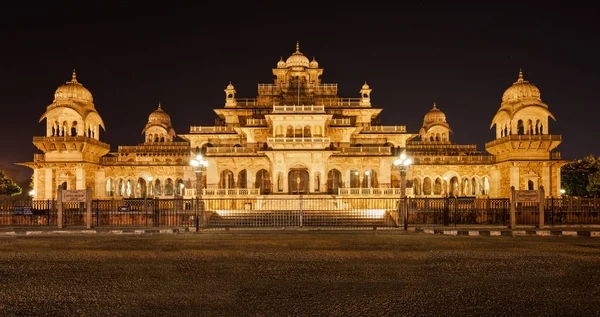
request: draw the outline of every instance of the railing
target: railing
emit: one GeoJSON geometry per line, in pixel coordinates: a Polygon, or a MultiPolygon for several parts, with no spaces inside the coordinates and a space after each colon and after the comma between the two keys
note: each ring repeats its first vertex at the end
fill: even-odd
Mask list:
{"type": "Polygon", "coordinates": [[[329,143],[330,141],[330,137],[268,137],[267,140],[268,143],[329,143]]]}
{"type": "MultiPolygon", "coordinates": [[[[260,194],[260,188],[231,188],[227,189],[219,188],[204,188],[203,191],[203,195],[208,196],[255,196],[260,194]]],[[[193,193],[189,196],[195,196],[196,189],[192,189],[193,193]]]]}
{"type": "Polygon", "coordinates": [[[190,133],[235,133],[235,131],[233,127],[225,126],[190,126],[190,133]]]}
{"type": "MultiPolygon", "coordinates": [[[[403,220],[400,216],[406,210],[407,226],[433,226],[486,225],[507,226],[510,222],[510,202],[508,198],[481,198],[467,197],[445,198],[354,197],[318,196],[314,197],[293,195],[283,196],[258,195],[257,189],[248,189],[248,194],[230,195],[234,189],[223,189],[226,197],[218,197],[218,191],[211,195],[208,190],[202,200],[196,198],[136,199],[105,199],[92,201],[92,227],[187,227],[198,225],[204,228],[229,227],[337,227],[401,227],[403,220]]],[[[593,198],[565,197],[544,199],[544,216],[546,226],[583,225],[600,225],[600,200],[593,198]]],[[[0,227],[57,226],[57,202],[53,200],[0,200],[0,227]]],[[[84,203],[63,203],[63,226],[85,226],[86,212],[84,203]]],[[[539,207],[521,203],[516,209],[516,225],[534,226],[539,216],[539,207]]],[[[394,188],[394,196],[398,195],[398,188],[394,188]]]]}
{"type": "Polygon", "coordinates": [[[392,153],[390,147],[379,146],[375,147],[370,147],[364,146],[366,147],[338,147],[334,148],[335,151],[339,151],[338,155],[339,154],[378,154],[389,155],[392,153]]]}
{"type": "Polygon", "coordinates": [[[473,155],[445,156],[424,156],[420,155],[413,157],[413,164],[467,164],[471,163],[475,164],[484,163],[491,163],[495,162],[495,156],[473,155]]]}
{"type": "Polygon", "coordinates": [[[415,141],[407,142],[407,150],[414,152],[419,152],[419,150],[424,151],[439,150],[444,149],[442,150],[471,151],[477,151],[477,146],[473,144],[456,144],[443,141],[421,141],[419,142],[415,141]]]}
{"type": "Polygon", "coordinates": [[[361,132],[368,132],[366,133],[373,132],[382,132],[387,133],[402,132],[406,132],[406,128],[405,124],[400,126],[368,126],[363,128],[361,132]]]}
{"type": "Polygon", "coordinates": [[[267,126],[267,120],[265,119],[261,119],[249,118],[247,119],[246,120],[246,126],[267,126]]]}
{"type": "Polygon", "coordinates": [[[93,138],[82,136],[55,136],[53,137],[33,137],[33,142],[85,142],[102,147],[106,148],[110,148],[109,144],[102,142],[93,138]]]}
{"type": "Polygon", "coordinates": [[[338,194],[341,195],[390,195],[398,197],[400,196],[401,190],[400,188],[338,188],[338,194]]]}
{"type": "Polygon", "coordinates": [[[207,147],[206,149],[206,153],[209,154],[213,154],[224,153],[222,154],[231,153],[256,153],[258,149],[254,148],[242,147],[228,147],[219,146],[215,147],[207,147]]]}
{"type": "Polygon", "coordinates": [[[527,134],[525,135],[509,135],[493,141],[486,143],[485,146],[486,148],[500,144],[509,141],[561,141],[563,136],[559,135],[533,134],[527,134]]]}
{"type": "Polygon", "coordinates": [[[347,126],[351,125],[351,121],[350,118],[342,118],[338,119],[331,119],[330,122],[330,126],[347,126]]]}
{"type": "Polygon", "coordinates": [[[299,113],[297,112],[306,113],[324,112],[324,106],[322,105],[274,105],[273,108],[273,112],[275,113],[288,112],[299,113]]]}
{"type": "Polygon", "coordinates": [[[322,104],[327,107],[359,107],[361,104],[361,98],[315,98],[315,103],[320,104],[322,104]]]}
{"type": "Polygon", "coordinates": [[[135,146],[118,146],[118,151],[121,152],[162,152],[185,151],[189,151],[189,142],[158,142],[156,143],[151,143],[143,144],[135,146]]]}

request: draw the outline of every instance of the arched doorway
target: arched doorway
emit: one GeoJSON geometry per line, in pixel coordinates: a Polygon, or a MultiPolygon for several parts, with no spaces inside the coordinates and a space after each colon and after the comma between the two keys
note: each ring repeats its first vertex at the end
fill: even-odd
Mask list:
{"type": "Polygon", "coordinates": [[[308,169],[304,168],[291,168],[288,174],[288,194],[307,194],[309,191],[309,176],[308,169]]]}
{"type": "Polygon", "coordinates": [[[333,169],[328,172],[327,185],[327,193],[330,194],[338,194],[338,190],[342,185],[342,175],[340,171],[336,169],[333,169]]]}
{"type": "Polygon", "coordinates": [[[269,194],[271,190],[271,182],[270,175],[268,171],[264,169],[262,169],[257,172],[256,176],[255,187],[260,189],[260,194],[269,194]]]}
{"type": "Polygon", "coordinates": [[[137,198],[146,198],[147,194],[147,187],[145,179],[144,179],[140,177],[137,182],[135,192],[137,198]]]}

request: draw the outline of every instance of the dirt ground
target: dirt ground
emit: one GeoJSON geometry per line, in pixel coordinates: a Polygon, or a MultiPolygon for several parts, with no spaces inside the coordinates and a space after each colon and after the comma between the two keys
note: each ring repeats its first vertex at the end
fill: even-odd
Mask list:
{"type": "Polygon", "coordinates": [[[170,235],[89,235],[0,237],[0,316],[440,316],[444,315],[465,316],[583,316],[600,315],[600,239],[581,237],[481,237],[404,234],[379,232],[266,232],[189,233],[170,235]]]}

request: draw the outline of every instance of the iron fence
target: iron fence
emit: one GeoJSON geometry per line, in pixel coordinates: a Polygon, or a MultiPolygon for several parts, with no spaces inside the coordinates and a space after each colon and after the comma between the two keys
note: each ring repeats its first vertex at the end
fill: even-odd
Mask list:
{"type": "MultiPolygon", "coordinates": [[[[185,227],[218,228],[341,227],[377,227],[398,228],[405,226],[510,225],[510,200],[503,198],[496,199],[468,197],[434,198],[392,198],[372,197],[350,198],[338,196],[287,196],[266,195],[249,198],[150,199],[92,200],[92,227],[185,227]]],[[[544,214],[546,225],[600,225],[600,202],[595,198],[566,197],[545,199],[544,214]]],[[[58,226],[57,202],[53,200],[0,200],[0,226],[58,226]]],[[[84,203],[63,203],[63,226],[86,226],[86,207],[84,203]]],[[[530,203],[518,203],[516,207],[516,225],[536,225],[539,220],[539,205],[530,203]]]]}

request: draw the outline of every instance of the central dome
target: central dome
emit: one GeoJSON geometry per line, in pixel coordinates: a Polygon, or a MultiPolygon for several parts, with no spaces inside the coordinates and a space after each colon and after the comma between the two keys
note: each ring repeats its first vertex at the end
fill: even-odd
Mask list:
{"type": "Polygon", "coordinates": [[[91,92],[87,89],[80,83],[76,80],[76,73],[77,72],[73,71],[71,80],[60,86],[56,90],[54,96],[54,101],[66,100],[73,99],[78,101],[82,101],[92,103],[93,99],[91,92]]]}
{"type": "Polygon", "coordinates": [[[424,122],[446,122],[446,117],[444,113],[438,109],[435,103],[434,103],[433,107],[424,117],[424,122]]]}
{"type": "Polygon", "coordinates": [[[502,97],[502,102],[506,102],[519,101],[523,99],[532,99],[541,100],[541,94],[539,89],[534,85],[528,81],[524,80],[522,71],[520,70],[518,80],[510,87],[505,91],[502,97]]]}
{"type": "Polygon", "coordinates": [[[163,123],[169,126],[170,126],[171,122],[171,118],[170,117],[162,108],[160,103],[159,102],[158,108],[150,114],[148,119],[148,123],[163,123]]]}
{"type": "Polygon", "coordinates": [[[285,63],[287,68],[288,67],[303,67],[307,68],[310,66],[310,62],[308,58],[302,54],[299,50],[299,43],[297,43],[296,48],[296,52],[295,52],[289,57],[287,59],[285,63]]]}

